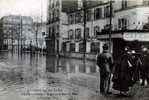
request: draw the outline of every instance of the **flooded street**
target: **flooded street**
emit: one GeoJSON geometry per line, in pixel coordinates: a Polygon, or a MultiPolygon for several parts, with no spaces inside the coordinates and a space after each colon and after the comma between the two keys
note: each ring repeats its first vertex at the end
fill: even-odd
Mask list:
{"type": "Polygon", "coordinates": [[[136,96],[128,98],[116,98],[112,96],[108,97],[103,96],[98,93],[99,89],[99,76],[98,69],[95,64],[97,63],[90,61],[83,62],[82,60],[72,59],[60,58],[60,59],[53,57],[48,57],[40,55],[38,55],[22,54],[22,56],[14,53],[14,54],[6,52],[4,52],[0,54],[0,100],[115,100],[113,99],[122,100],[147,100],[148,96],[149,90],[148,88],[139,88],[137,94],[136,92],[136,96]]]}
{"type": "Polygon", "coordinates": [[[13,53],[14,54],[10,53],[4,52],[0,54],[0,100],[17,100],[15,99],[24,100],[75,100],[80,98],[77,96],[88,98],[95,94],[95,91],[92,91],[84,87],[83,86],[82,88],[80,83],[74,84],[72,83],[75,83],[73,78],[71,78],[78,74],[83,75],[88,75],[96,72],[96,67],[93,62],[87,62],[86,65],[88,67],[85,67],[83,62],[81,60],[67,59],[62,58],[57,60],[57,58],[52,57],[48,57],[40,55],[35,54],[37,55],[24,54],[20,55],[13,53]],[[80,91],[80,89],[84,89],[84,92],[80,91]],[[80,84],[80,86],[77,85],[80,84]]]}

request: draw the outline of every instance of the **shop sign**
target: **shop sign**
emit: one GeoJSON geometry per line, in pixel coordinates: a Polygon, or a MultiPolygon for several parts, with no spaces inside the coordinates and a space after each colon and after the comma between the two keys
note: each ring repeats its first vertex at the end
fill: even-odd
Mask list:
{"type": "Polygon", "coordinates": [[[142,33],[138,32],[140,33],[124,33],[123,36],[124,40],[131,41],[137,40],[140,41],[149,41],[149,33],[142,33]]]}

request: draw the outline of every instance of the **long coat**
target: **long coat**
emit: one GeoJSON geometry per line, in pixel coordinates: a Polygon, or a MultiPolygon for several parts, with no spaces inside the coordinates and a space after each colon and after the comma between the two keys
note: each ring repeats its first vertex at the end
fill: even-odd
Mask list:
{"type": "Polygon", "coordinates": [[[141,73],[145,74],[145,76],[149,78],[149,52],[143,52],[141,57],[142,65],[140,69],[141,71],[141,73]]]}
{"type": "Polygon", "coordinates": [[[116,65],[115,68],[114,75],[112,80],[114,84],[113,85],[113,89],[121,91],[128,91],[130,86],[132,86],[132,85],[134,81],[133,82],[132,78],[135,68],[135,59],[133,59],[131,54],[124,54],[120,59],[116,65]]]}

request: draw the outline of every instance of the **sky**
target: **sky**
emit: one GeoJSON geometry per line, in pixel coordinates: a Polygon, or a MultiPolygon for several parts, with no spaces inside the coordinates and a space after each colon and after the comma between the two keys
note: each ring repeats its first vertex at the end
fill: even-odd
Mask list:
{"type": "Polygon", "coordinates": [[[32,16],[34,19],[35,20],[39,19],[38,20],[42,17],[40,16],[44,16],[42,18],[44,22],[46,20],[47,12],[47,0],[0,0],[0,19],[2,16],[9,15],[17,15],[32,16]]]}

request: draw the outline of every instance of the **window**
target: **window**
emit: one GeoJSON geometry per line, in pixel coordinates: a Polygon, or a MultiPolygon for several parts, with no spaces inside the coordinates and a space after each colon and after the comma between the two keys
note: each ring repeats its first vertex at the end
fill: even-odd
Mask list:
{"type": "Polygon", "coordinates": [[[51,31],[51,27],[49,27],[49,37],[53,36],[52,35],[51,31]]]}
{"type": "Polygon", "coordinates": [[[68,16],[68,23],[70,24],[74,24],[74,15],[72,14],[68,16]]]}
{"type": "Polygon", "coordinates": [[[54,21],[57,21],[59,18],[59,9],[54,9],[53,11],[53,15],[54,19],[53,17],[54,21]]]}
{"type": "Polygon", "coordinates": [[[122,0],[122,9],[128,8],[127,7],[127,0],[122,0]]]}
{"type": "Polygon", "coordinates": [[[83,13],[79,12],[77,14],[76,12],[75,19],[75,23],[79,23],[83,22],[83,13]]]}
{"type": "Polygon", "coordinates": [[[50,0],[49,2],[49,8],[53,7],[52,6],[52,4],[50,0]]]}
{"type": "Polygon", "coordinates": [[[99,26],[95,26],[94,29],[94,36],[98,36],[97,35],[100,31],[100,27],[99,26]]]}
{"type": "Polygon", "coordinates": [[[79,44],[79,52],[84,52],[84,47],[83,42],[79,44]]]}
{"type": "Polygon", "coordinates": [[[52,22],[54,20],[55,16],[55,12],[53,10],[52,15],[52,22]]]}
{"type": "Polygon", "coordinates": [[[118,20],[118,28],[123,30],[126,29],[127,29],[127,19],[123,18],[119,19],[118,20]]]}
{"type": "Polygon", "coordinates": [[[75,52],[75,43],[70,43],[70,52],[75,52]]]}
{"type": "Polygon", "coordinates": [[[88,38],[89,38],[89,28],[86,28],[85,31],[85,37],[88,38]]]}
{"type": "Polygon", "coordinates": [[[144,6],[148,6],[149,4],[149,0],[143,0],[143,4],[144,6]]]}
{"type": "Polygon", "coordinates": [[[60,33],[59,35],[59,25],[56,25],[55,29],[56,28],[55,32],[56,30],[56,37],[59,37],[60,33]]]}
{"type": "Polygon", "coordinates": [[[54,7],[54,2],[51,2],[52,6],[53,9],[54,7]]]}
{"type": "MultiPolygon", "coordinates": [[[[106,32],[110,30],[110,24],[106,24],[104,27],[104,31],[106,31],[106,32]]],[[[113,29],[113,25],[111,25],[111,31],[113,29]]]]}
{"type": "Polygon", "coordinates": [[[103,27],[105,28],[103,29],[108,31],[110,29],[110,25],[108,24],[107,24],[103,27]]]}
{"type": "Polygon", "coordinates": [[[96,8],[95,10],[94,17],[95,19],[99,19],[102,18],[102,8],[96,8]]]}
{"type": "Polygon", "coordinates": [[[69,30],[68,34],[68,38],[71,39],[73,39],[73,30],[69,30]]]}
{"type": "Polygon", "coordinates": [[[79,28],[75,30],[75,37],[76,39],[80,39],[81,37],[81,29],[79,28]]]}
{"type": "Polygon", "coordinates": [[[86,21],[91,21],[91,17],[92,13],[91,15],[91,10],[87,10],[86,13],[86,21]]]}
{"type": "Polygon", "coordinates": [[[56,6],[59,6],[59,0],[56,0],[56,6]]]}
{"type": "Polygon", "coordinates": [[[62,44],[62,51],[64,52],[68,51],[65,49],[67,48],[67,44],[68,43],[64,42],[62,44]]]}
{"type": "Polygon", "coordinates": [[[93,53],[97,53],[101,50],[100,49],[99,47],[100,47],[98,42],[92,42],[91,45],[91,52],[93,53]]]}
{"type": "Polygon", "coordinates": [[[53,13],[50,13],[50,19],[49,17],[50,21],[51,23],[53,19],[53,13]]]}
{"type": "Polygon", "coordinates": [[[52,28],[52,36],[56,37],[55,36],[56,30],[54,26],[52,28]]]}
{"type": "Polygon", "coordinates": [[[110,6],[106,6],[105,8],[104,6],[104,17],[107,18],[105,17],[110,17],[110,6]]]}
{"type": "Polygon", "coordinates": [[[56,9],[55,12],[56,16],[56,20],[59,20],[59,9],[56,9]]]}

